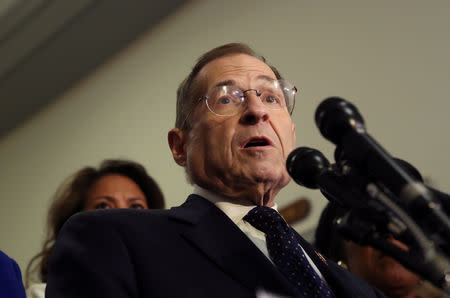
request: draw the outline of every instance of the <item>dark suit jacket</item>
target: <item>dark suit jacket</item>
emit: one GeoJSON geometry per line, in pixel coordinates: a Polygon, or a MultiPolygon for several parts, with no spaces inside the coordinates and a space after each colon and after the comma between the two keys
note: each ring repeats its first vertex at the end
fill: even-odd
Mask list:
{"type": "Polygon", "coordinates": [[[15,298],[26,298],[25,291],[22,281],[21,273],[19,267],[15,261],[7,256],[7,255],[0,251],[0,297],[15,298]]]}
{"type": "MultiPolygon", "coordinates": [[[[82,212],[72,217],[65,225],[60,233],[50,262],[46,298],[105,297],[254,297],[256,289],[263,288],[267,291],[287,296],[298,297],[296,291],[274,266],[235,224],[219,209],[213,204],[199,196],[191,195],[183,205],[167,210],[139,210],[123,209],[82,212]]],[[[381,293],[330,261],[323,261],[314,251],[310,245],[299,236],[302,245],[321,271],[334,293],[338,297],[384,297],[381,293]]]]}

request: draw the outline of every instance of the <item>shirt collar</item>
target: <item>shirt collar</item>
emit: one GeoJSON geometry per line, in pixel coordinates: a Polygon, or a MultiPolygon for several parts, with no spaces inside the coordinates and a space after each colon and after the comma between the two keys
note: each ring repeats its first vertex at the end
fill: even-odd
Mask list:
{"type": "MultiPolygon", "coordinates": [[[[231,198],[212,192],[197,185],[194,185],[194,189],[193,193],[202,197],[208,200],[214,204],[223,212],[235,223],[240,220],[252,209],[257,206],[245,200],[237,198],[231,198]]],[[[274,203],[273,209],[277,210],[277,205],[278,204],[274,203]]]]}

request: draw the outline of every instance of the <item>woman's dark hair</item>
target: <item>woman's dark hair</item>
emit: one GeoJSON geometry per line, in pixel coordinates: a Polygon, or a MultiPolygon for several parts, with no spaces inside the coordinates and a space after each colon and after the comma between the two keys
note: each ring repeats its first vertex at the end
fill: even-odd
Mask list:
{"type": "Polygon", "coordinates": [[[134,181],[144,193],[149,209],[163,209],[165,206],[164,197],[158,185],[148,174],[143,166],[133,161],[116,159],[104,160],[97,169],[93,167],[85,167],[70,176],[60,185],[55,193],[47,215],[47,224],[46,237],[41,251],[30,260],[26,270],[26,286],[29,286],[30,277],[33,272],[37,272],[41,282],[47,281],[49,259],[59,232],[66,221],[74,214],[83,210],[89,188],[102,177],[113,174],[117,174],[125,176],[134,181]]]}

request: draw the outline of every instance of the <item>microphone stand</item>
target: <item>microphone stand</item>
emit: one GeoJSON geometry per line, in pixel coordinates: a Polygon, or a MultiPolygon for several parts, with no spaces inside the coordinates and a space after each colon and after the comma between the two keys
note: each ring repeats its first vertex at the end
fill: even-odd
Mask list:
{"type": "Polygon", "coordinates": [[[343,205],[350,210],[346,215],[336,221],[338,230],[343,237],[362,245],[369,245],[392,257],[407,268],[421,276],[450,295],[450,261],[449,256],[443,254],[436,243],[428,237],[409,215],[400,208],[391,198],[393,194],[381,188],[358,173],[345,163],[344,170],[345,175],[335,175],[336,185],[340,185],[341,191],[326,191],[322,191],[326,197],[343,205]],[[386,239],[385,234],[391,234],[397,239],[402,240],[410,248],[407,252],[386,239]]]}
{"type": "Polygon", "coordinates": [[[450,294],[450,260],[448,256],[441,253],[435,242],[427,237],[422,230],[409,215],[400,208],[383,192],[374,184],[368,184],[367,190],[371,197],[372,197],[386,206],[407,226],[406,230],[413,240],[412,245],[410,249],[410,253],[402,255],[398,253],[394,255],[397,260],[406,267],[412,270],[442,289],[448,294],[450,294]],[[409,257],[412,257],[410,262],[409,257]]]}

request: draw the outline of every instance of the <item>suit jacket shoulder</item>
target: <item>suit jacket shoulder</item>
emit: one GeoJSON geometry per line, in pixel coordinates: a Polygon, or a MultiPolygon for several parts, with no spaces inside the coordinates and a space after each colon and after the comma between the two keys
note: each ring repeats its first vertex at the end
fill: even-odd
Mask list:
{"type": "Polygon", "coordinates": [[[213,204],[203,198],[192,196],[182,205],[168,210],[134,210],[128,209],[105,210],[82,212],[70,218],[61,231],[50,260],[46,297],[211,297],[254,297],[256,289],[262,287],[271,292],[289,295],[294,293],[287,282],[260,251],[234,223],[213,204]]]}
{"type": "Polygon", "coordinates": [[[2,297],[17,298],[25,298],[25,290],[23,285],[22,280],[20,269],[16,262],[0,250],[0,293],[2,297]]]}
{"type": "MultiPolygon", "coordinates": [[[[71,218],[64,226],[59,235],[50,261],[48,282],[46,292],[46,298],[67,297],[205,297],[255,297],[256,290],[262,288],[269,292],[289,297],[296,297],[296,291],[274,266],[235,224],[215,205],[200,197],[191,195],[183,205],[167,210],[142,210],[122,209],[82,212],[71,218]]],[[[370,295],[346,296],[349,297],[376,297],[370,295]]]]}

